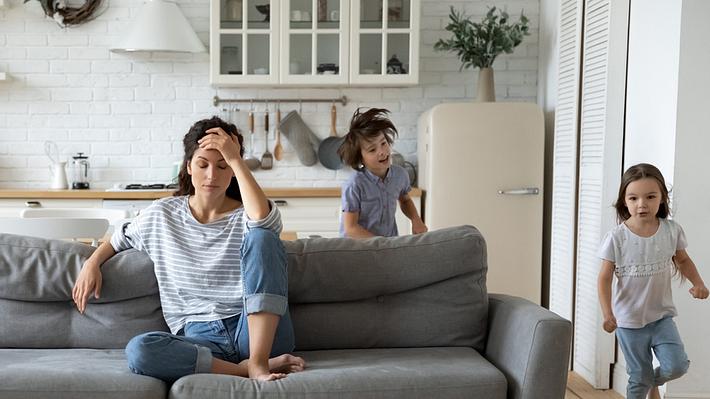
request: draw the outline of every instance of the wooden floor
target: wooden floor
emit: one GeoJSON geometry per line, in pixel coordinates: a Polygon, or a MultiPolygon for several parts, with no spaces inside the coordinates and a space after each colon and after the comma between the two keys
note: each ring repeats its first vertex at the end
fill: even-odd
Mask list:
{"type": "Polygon", "coordinates": [[[566,389],[565,399],[623,399],[623,397],[616,392],[610,389],[608,390],[598,390],[594,388],[582,378],[574,372],[570,372],[568,375],[567,391],[566,389]]]}

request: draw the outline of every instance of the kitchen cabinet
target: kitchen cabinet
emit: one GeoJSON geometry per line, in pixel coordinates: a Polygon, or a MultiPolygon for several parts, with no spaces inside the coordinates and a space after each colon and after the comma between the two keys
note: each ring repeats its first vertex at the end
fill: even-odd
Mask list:
{"type": "Polygon", "coordinates": [[[210,83],[216,86],[324,86],[371,85],[386,86],[413,85],[418,83],[418,67],[420,0],[211,0],[210,49],[210,83]]]}

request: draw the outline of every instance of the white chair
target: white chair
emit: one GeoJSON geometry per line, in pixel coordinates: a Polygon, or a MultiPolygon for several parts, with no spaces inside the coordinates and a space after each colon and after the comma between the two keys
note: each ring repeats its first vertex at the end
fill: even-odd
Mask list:
{"type": "Polygon", "coordinates": [[[54,219],[64,219],[65,223],[80,231],[82,224],[86,229],[86,233],[92,233],[88,235],[74,235],[77,233],[72,233],[72,235],[58,238],[92,238],[92,245],[97,245],[99,239],[103,238],[107,235],[112,234],[114,230],[121,227],[123,223],[130,220],[130,214],[127,210],[119,209],[89,208],[27,208],[22,210],[21,217],[27,219],[36,219],[40,218],[47,221],[54,219]],[[93,222],[88,222],[82,223],[82,220],[94,221],[99,220],[104,220],[107,224],[100,236],[95,234],[99,226],[93,222]]]}
{"type": "Polygon", "coordinates": [[[109,227],[108,219],[98,218],[52,217],[34,218],[11,217],[0,218],[0,233],[5,233],[53,239],[91,239],[93,247],[97,245],[99,240],[104,237],[109,227]]]}

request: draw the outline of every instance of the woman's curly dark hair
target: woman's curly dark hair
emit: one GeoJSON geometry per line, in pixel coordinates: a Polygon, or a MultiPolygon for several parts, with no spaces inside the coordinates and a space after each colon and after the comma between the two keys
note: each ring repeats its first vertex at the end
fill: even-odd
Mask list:
{"type": "Polygon", "coordinates": [[[354,113],[350,123],[350,128],[337,152],[344,164],[351,166],[354,170],[359,170],[362,164],[361,145],[364,140],[371,140],[383,133],[390,146],[398,133],[396,128],[387,116],[390,112],[388,109],[372,108],[362,113],[359,107],[354,113]]]}
{"type": "MultiPolygon", "coordinates": [[[[243,138],[235,125],[227,122],[216,116],[211,118],[198,121],[193,125],[183,139],[184,151],[184,158],[178,176],[178,189],[172,194],[175,196],[190,195],[194,195],[195,190],[187,170],[187,166],[190,162],[195,152],[199,147],[198,141],[203,137],[207,135],[206,131],[215,127],[219,127],[229,134],[237,137],[240,147],[240,156],[244,155],[243,138]]],[[[238,183],[235,177],[233,176],[227,189],[226,195],[241,202],[242,198],[238,183]]]]}

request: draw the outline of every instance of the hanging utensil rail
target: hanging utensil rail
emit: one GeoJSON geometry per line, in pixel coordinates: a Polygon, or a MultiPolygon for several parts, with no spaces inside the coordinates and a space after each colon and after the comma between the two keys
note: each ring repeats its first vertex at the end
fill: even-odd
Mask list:
{"type": "Polygon", "coordinates": [[[221,103],[256,103],[260,102],[279,103],[334,103],[338,102],[345,106],[348,100],[346,96],[344,96],[337,98],[328,98],[330,99],[322,98],[302,99],[294,98],[267,98],[253,99],[249,98],[231,99],[225,99],[215,95],[213,98],[213,105],[217,106],[221,103]]]}

